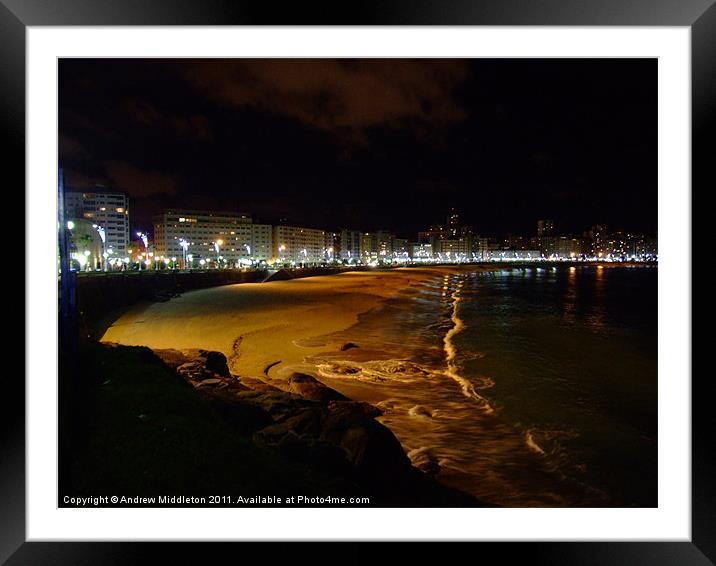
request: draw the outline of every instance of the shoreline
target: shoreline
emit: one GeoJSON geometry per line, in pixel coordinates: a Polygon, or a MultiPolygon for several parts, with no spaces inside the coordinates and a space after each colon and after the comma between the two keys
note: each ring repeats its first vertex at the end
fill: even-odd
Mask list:
{"type": "Polygon", "coordinates": [[[227,358],[230,369],[235,375],[271,381],[285,381],[290,373],[304,366],[304,358],[329,351],[339,351],[343,343],[330,343],[321,338],[349,328],[359,322],[359,316],[379,307],[385,302],[428,278],[456,271],[454,268],[428,269],[407,268],[382,272],[349,272],[265,283],[244,283],[192,291],[166,302],[135,305],[108,327],[99,342],[146,347],[153,349],[204,349],[222,352],[227,358]]]}
{"type": "MultiPolygon", "coordinates": [[[[474,271],[486,272],[507,269],[548,269],[548,265],[488,264],[451,265],[393,268],[388,270],[350,271],[278,281],[237,283],[189,291],[165,301],[157,302],[144,301],[127,308],[111,323],[105,325],[98,342],[148,347],[152,349],[204,349],[222,352],[227,358],[232,372],[241,377],[285,381],[293,367],[305,372],[304,358],[339,350],[343,344],[324,340],[328,336],[348,329],[359,322],[359,317],[429,278],[474,271]]],[[[632,264],[583,264],[582,267],[631,267],[632,264]]]]}

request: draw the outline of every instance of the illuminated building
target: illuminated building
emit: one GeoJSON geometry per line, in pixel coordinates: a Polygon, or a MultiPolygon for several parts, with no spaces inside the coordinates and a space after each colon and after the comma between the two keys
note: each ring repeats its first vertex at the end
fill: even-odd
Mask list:
{"type": "Polygon", "coordinates": [[[590,255],[594,257],[600,257],[606,255],[606,248],[607,228],[601,225],[595,225],[589,230],[590,246],[590,255]]]}
{"type": "Polygon", "coordinates": [[[467,237],[461,237],[461,238],[437,240],[436,256],[439,261],[466,261],[471,259],[471,238],[467,237]]]}
{"type": "Polygon", "coordinates": [[[379,230],[374,232],[366,232],[362,234],[361,241],[362,255],[364,263],[391,263],[397,258],[405,261],[409,256],[406,239],[396,238],[394,233],[384,230],[379,230]]]}
{"type": "Polygon", "coordinates": [[[470,255],[471,259],[475,261],[482,261],[488,259],[488,239],[484,237],[475,236],[471,238],[470,255]]]}
{"type": "Polygon", "coordinates": [[[326,262],[333,262],[339,260],[341,241],[340,232],[324,231],[324,250],[323,257],[326,262]]]}
{"type": "MultiPolygon", "coordinates": [[[[272,258],[273,252],[273,233],[272,226],[267,224],[256,224],[252,223],[251,228],[252,233],[251,252],[246,254],[248,259],[255,261],[268,261],[272,258]]],[[[242,257],[244,257],[242,251],[242,257]]]]}
{"type": "Polygon", "coordinates": [[[406,239],[394,237],[392,240],[392,256],[394,261],[403,261],[408,260],[410,256],[408,244],[408,240],[406,239]]]}
{"type": "Polygon", "coordinates": [[[325,261],[324,257],[325,241],[324,231],[310,228],[279,225],[273,227],[273,257],[279,264],[319,264],[325,261]]]}
{"type": "Polygon", "coordinates": [[[412,259],[418,261],[425,261],[433,259],[433,249],[431,244],[427,243],[411,243],[410,246],[410,254],[412,259]]]}
{"type": "Polygon", "coordinates": [[[370,263],[378,260],[377,245],[377,241],[374,233],[367,232],[362,234],[361,241],[362,261],[365,263],[370,263]]]}
{"type": "Polygon", "coordinates": [[[379,261],[386,261],[390,262],[392,260],[393,248],[393,242],[396,235],[384,230],[380,230],[374,233],[375,243],[375,249],[379,261]]]}
{"type": "Polygon", "coordinates": [[[188,258],[190,265],[204,260],[208,265],[234,267],[240,264],[242,259],[250,262],[255,247],[262,250],[269,244],[265,235],[265,228],[254,228],[251,217],[247,214],[239,213],[170,209],[162,212],[154,217],[154,253],[157,258],[188,258]],[[182,246],[182,242],[186,242],[186,251],[182,246]],[[253,243],[259,242],[258,247],[253,243]]]}
{"type": "Polygon", "coordinates": [[[459,235],[460,231],[460,225],[459,216],[455,208],[451,208],[450,212],[448,215],[446,225],[449,238],[455,238],[459,235]]]}
{"type": "Polygon", "coordinates": [[[360,231],[344,229],[340,231],[340,248],[337,256],[343,261],[356,263],[362,260],[362,234],[360,231]]]}
{"type": "Polygon", "coordinates": [[[445,228],[439,225],[432,225],[429,230],[418,232],[418,243],[422,243],[431,244],[433,251],[437,250],[439,241],[448,237],[448,233],[445,228]]]}
{"type": "Polygon", "coordinates": [[[557,239],[554,235],[554,221],[547,219],[545,220],[538,220],[537,225],[537,243],[542,257],[549,258],[557,254],[557,239]]]}
{"type": "Polygon", "coordinates": [[[556,239],[556,244],[555,255],[560,258],[575,258],[579,257],[583,254],[582,243],[581,239],[564,236],[562,236],[556,239]]]}
{"type": "Polygon", "coordinates": [[[65,193],[65,216],[69,219],[82,219],[100,228],[104,235],[104,251],[116,257],[126,257],[129,244],[129,199],[127,194],[120,191],[110,191],[98,187],[91,190],[79,191],[68,189],[65,193]]]}
{"type": "Polygon", "coordinates": [[[547,236],[552,236],[554,231],[554,224],[553,220],[547,219],[542,220],[537,220],[537,233],[538,237],[547,236]]]}

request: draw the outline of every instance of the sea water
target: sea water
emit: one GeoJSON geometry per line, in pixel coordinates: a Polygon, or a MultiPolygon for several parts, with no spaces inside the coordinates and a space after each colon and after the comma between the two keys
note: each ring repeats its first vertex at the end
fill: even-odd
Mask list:
{"type": "Polygon", "coordinates": [[[486,502],[509,506],[657,506],[657,271],[656,267],[593,266],[517,267],[491,270],[463,269],[435,276],[404,291],[400,296],[361,317],[358,324],[334,337],[360,346],[313,359],[319,379],[353,397],[372,402],[385,412],[380,420],[396,434],[414,465],[444,483],[469,492],[486,502]]]}

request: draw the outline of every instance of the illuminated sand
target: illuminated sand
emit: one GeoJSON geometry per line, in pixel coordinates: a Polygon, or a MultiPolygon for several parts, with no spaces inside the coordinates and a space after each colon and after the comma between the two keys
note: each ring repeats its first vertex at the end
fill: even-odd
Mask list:
{"type": "Polygon", "coordinates": [[[156,349],[181,349],[198,348],[220,351],[226,355],[232,373],[244,377],[279,379],[300,368],[305,357],[321,352],[339,349],[342,344],[311,340],[348,328],[357,322],[359,315],[379,306],[381,302],[393,296],[417,282],[447,270],[443,269],[401,269],[388,272],[350,272],[339,274],[265,283],[247,283],[192,291],[167,302],[138,306],[121,317],[104,334],[101,341],[132,345],[141,345],[156,349]]]}

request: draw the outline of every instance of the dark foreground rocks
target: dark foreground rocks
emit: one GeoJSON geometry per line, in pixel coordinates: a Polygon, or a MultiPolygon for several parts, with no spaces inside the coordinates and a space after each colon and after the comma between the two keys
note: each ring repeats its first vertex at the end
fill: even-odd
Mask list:
{"type": "Polygon", "coordinates": [[[224,354],[199,350],[159,350],[154,353],[214,406],[232,428],[250,438],[256,444],[277,450],[285,456],[355,482],[387,505],[410,501],[410,505],[476,506],[480,503],[470,496],[443,486],[427,475],[412,466],[401,445],[389,429],[375,419],[383,412],[370,404],[353,401],[307,374],[295,373],[283,385],[287,390],[281,390],[256,378],[240,378],[229,373],[224,354]]]}

